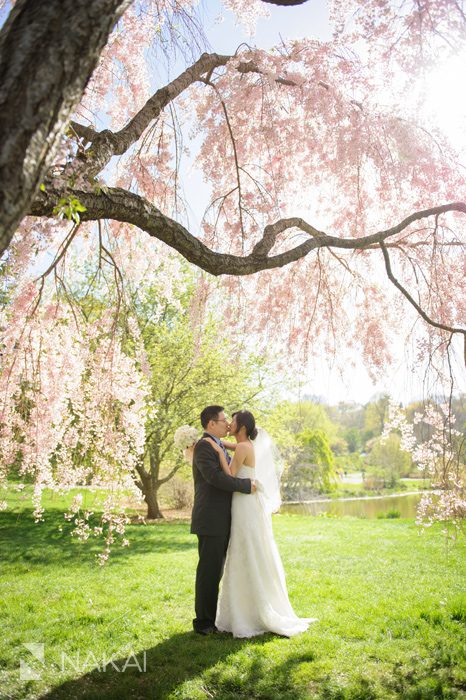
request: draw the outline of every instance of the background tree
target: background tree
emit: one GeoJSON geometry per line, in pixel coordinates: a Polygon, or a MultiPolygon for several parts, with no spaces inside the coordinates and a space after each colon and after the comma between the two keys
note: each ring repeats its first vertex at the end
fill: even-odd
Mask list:
{"type": "Polygon", "coordinates": [[[383,394],[382,396],[370,402],[365,406],[364,417],[364,437],[366,441],[381,435],[384,429],[385,423],[388,416],[388,412],[389,398],[388,394],[383,394]]]}
{"type": "Polygon", "coordinates": [[[191,286],[170,303],[160,303],[154,289],[141,290],[145,301],[137,303],[137,316],[150,370],[151,400],[155,412],[147,419],[145,450],[136,468],[139,477],[136,481],[147,505],[147,517],[151,519],[163,517],[159,503],[159,489],[186,465],[183,455],[174,447],[173,438],[176,429],[185,424],[193,425],[202,433],[199,417],[201,410],[208,404],[222,404],[229,412],[265,402],[264,388],[261,384],[261,372],[264,368],[264,359],[256,356],[243,357],[215,318],[208,318],[201,324],[193,324],[191,309],[194,290],[191,286]]]}
{"type": "Polygon", "coordinates": [[[339,435],[339,426],[330,420],[325,406],[306,400],[298,402],[285,401],[277,404],[264,418],[264,424],[275,440],[284,460],[285,468],[283,479],[283,487],[286,498],[293,499],[304,498],[323,490],[332,490],[335,481],[333,449],[338,451],[343,448],[343,441],[339,435]]]}
{"type": "Polygon", "coordinates": [[[370,452],[365,459],[367,466],[368,477],[369,481],[373,475],[382,477],[382,485],[391,488],[395,487],[401,477],[409,476],[412,465],[412,460],[410,454],[400,448],[400,437],[395,434],[391,434],[385,441],[378,438],[373,442],[370,452]]]}
{"type": "Polygon", "coordinates": [[[346,452],[352,453],[363,448],[364,441],[363,430],[365,415],[365,407],[360,404],[353,402],[348,403],[344,402],[337,403],[339,404],[326,407],[327,412],[332,421],[341,426],[341,433],[346,445],[346,452]]]}
{"type": "Polygon", "coordinates": [[[329,442],[333,447],[341,445],[338,425],[330,419],[325,406],[306,400],[297,402],[289,401],[280,401],[264,416],[264,425],[274,438],[279,448],[286,456],[288,450],[293,450],[297,443],[297,435],[312,430],[321,430],[328,436],[329,442]]]}
{"type": "Polygon", "coordinates": [[[361,441],[361,434],[358,429],[353,427],[354,428],[348,428],[344,431],[343,436],[346,442],[348,451],[351,453],[354,453],[361,449],[362,446],[361,441]]]}
{"type": "Polygon", "coordinates": [[[296,437],[300,448],[285,473],[283,479],[283,486],[287,499],[303,500],[317,493],[328,492],[335,488],[336,478],[334,471],[334,460],[327,434],[321,429],[304,431],[296,437]]]}

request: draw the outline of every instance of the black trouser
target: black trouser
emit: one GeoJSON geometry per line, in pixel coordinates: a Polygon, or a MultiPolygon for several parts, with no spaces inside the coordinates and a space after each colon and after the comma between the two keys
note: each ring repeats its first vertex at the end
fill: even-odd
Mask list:
{"type": "Polygon", "coordinates": [[[220,581],[223,573],[230,534],[221,536],[198,535],[198,546],[199,560],[196,573],[195,596],[195,609],[196,617],[193,621],[193,628],[197,631],[215,625],[215,621],[220,581]]]}

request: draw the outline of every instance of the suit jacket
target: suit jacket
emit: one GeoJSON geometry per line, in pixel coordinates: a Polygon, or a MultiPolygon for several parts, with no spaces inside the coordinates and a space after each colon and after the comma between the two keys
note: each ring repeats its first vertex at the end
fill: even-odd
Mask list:
{"type": "MultiPolygon", "coordinates": [[[[229,535],[231,525],[231,498],[234,491],[242,492],[247,494],[251,493],[251,479],[241,479],[225,474],[221,467],[219,455],[209,443],[201,439],[195,444],[192,467],[195,491],[190,533],[204,535],[229,535]]],[[[203,437],[208,436],[205,432],[203,437]]]]}

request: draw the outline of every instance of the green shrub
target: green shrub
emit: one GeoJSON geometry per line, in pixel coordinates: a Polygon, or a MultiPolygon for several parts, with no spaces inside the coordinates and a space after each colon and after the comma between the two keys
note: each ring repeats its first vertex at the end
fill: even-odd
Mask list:
{"type": "Polygon", "coordinates": [[[377,514],[377,518],[380,519],[384,519],[384,518],[388,519],[395,518],[400,518],[401,515],[399,511],[395,509],[391,509],[386,512],[381,512],[377,514]]]}
{"type": "Polygon", "coordinates": [[[392,510],[387,511],[386,517],[389,518],[400,518],[400,511],[399,511],[395,509],[390,509],[392,510]]]}

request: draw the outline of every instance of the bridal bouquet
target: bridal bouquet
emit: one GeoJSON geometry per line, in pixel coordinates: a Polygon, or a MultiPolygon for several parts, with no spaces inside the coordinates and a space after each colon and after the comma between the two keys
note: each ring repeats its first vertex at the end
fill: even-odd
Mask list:
{"type": "Polygon", "coordinates": [[[174,437],[174,441],[176,448],[183,450],[193,446],[198,439],[198,433],[197,429],[189,425],[185,425],[178,428],[175,432],[174,437]]]}

